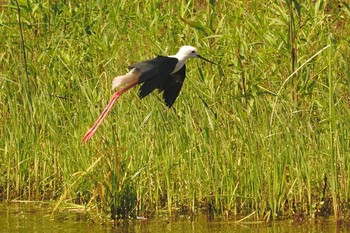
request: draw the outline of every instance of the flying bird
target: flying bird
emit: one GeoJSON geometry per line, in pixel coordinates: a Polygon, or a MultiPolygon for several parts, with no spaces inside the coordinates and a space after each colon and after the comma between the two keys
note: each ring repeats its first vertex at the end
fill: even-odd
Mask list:
{"type": "Polygon", "coordinates": [[[118,98],[124,93],[139,83],[141,86],[139,92],[140,99],[144,98],[156,89],[163,93],[163,99],[166,106],[170,108],[172,106],[179,94],[186,76],[186,68],[185,63],[188,58],[200,58],[213,64],[215,63],[199,55],[198,50],[194,47],[186,45],[187,46],[182,46],[176,55],[166,56],[161,56],[159,55],[155,58],[128,66],[130,70],[127,74],[114,78],[112,85],[112,90],[119,88],[127,84],[128,85],[112,95],[109,103],[91,128],[87,132],[83,138],[83,142],[86,143],[91,138],[110,110],[118,98]]]}

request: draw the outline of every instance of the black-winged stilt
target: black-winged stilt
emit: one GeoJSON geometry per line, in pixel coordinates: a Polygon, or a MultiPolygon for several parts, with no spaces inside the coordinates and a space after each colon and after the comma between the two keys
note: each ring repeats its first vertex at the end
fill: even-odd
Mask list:
{"type": "Polygon", "coordinates": [[[112,85],[112,90],[126,84],[130,84],[114,94],[111,98],[109,103],[91,128],[87,132],[83,138],[83,142],[86,143],[93,135],[108,113],[111,109],[117,99],[124,93],[133,87],[137,84],[142,84],[139,93],[139,97],[143,98],[152,92],[156,89],[163,93],[163,98],[167,107],[171,107],[179,94],[186,75],[186,68],[185,63],[188,58],[200,58],[211,63],[216,64],[199,55],[197,49],[191,46],[182,46],[176,55],[168,56],[158,56],[153,59],[138,63],[129,66],[130,70],[127,74],[114,78],[112,85]]]}

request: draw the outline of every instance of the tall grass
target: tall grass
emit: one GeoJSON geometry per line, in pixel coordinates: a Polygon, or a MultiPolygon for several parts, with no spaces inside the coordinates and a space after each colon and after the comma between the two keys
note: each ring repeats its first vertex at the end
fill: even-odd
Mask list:
{"type": "Polygon", "coordinates": [[[344,2],[333,3],[324,0],[300,2],[294,1],[130,1],[18,1],[21,18],[15,1],[3,1],[0,10],[0,114],[0,137],[1,165],[0,196],[3,201],[15,199],[34,200],[55,200],[58,208],[64,203],[76,203],[84,205],[96,213],[108,214],[113,218],[141,215],[152,216],[164,213],[168,215],[205,213],[232,216],[253,214],[254,218],[267,220],[289,216],[335,216],[338,221],[349,215],[349,98],[349,36],[350,6],[344,2]],[[81,139],[111,97],[110,86],[113,76],[125,73],[129,64],[161,54],[173,54],[184,44],[196,45],[202,55],[218,62],[220,66],[209,65],[198,60],[188,61],[186,83],[173,109],[166,109],[156,92],[141,101],[137,97],[137,90],[130,91],[121,98],[94,137],[86,146],[81,143],[81,139]],[[26,72],[30,81],[27,87],[26,72]],[[25,50],[26,61],[22,58],[25,50]]]}

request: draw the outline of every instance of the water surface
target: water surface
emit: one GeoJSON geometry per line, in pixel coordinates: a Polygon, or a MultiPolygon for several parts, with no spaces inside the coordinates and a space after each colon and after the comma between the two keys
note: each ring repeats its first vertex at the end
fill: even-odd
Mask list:
{"type": "Polygon", "coordinates": [[[103,232],[117,232],[140,233],[156,233],[173,232],[177,233],[188,232],[215,233],[226,233],[233,232],[244,233],[255,232],[270,233],[274,232],[278,233],[289,232],[301,233],[342,232],[350,232],[350,225],[346,223],[336,225],[331,219],[306,220],[297,222],[293,220],[277,221],[268,224],[264,223],[235,223],[232,221],[209,221],[204,217],[199,217],[192,221],[185,219],[177,221],[171,221],[164,219],[140,220],[132,220],[118,226],[113,226],[113,224],[100,225],[90,221],[86,214],[66,211],[63,213],[58,213],[51,215],[52,208],[44,204],[22,204],[0,204],[0,232],[41,232],[94,232],[98,233],[103,232]]]}

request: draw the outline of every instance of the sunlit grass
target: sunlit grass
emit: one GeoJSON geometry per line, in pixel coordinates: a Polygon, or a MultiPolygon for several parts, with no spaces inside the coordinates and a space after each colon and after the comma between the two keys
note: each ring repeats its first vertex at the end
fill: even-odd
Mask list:
{"type": "Polygon", "coordinates": [[[114,217],[178,213],[195,214],[199,212],[229,216],[254,213],[254,217],[267,220],[291,215],[327,216],[332,213],[343,219],[349,212],[349,131],[350,127],[349,94],[350,83],[348,35],[350,11],[346,3],[335,4],[320,0],[315,3],[301,3],[300,16],[294,1],[234,1],[174,1],[116,1],[64,2],[38,1],[19,2],[27,60],[24,64],[15,0],[7,2],[0,9],[0,125],[0,161],[1,165],[0,196],[2,200],[55,200],[58,208],[62,202],[82,203],[95,212],[110,214],[114,217]],[[137,97],[137,88],[122,96],[88,145],[82,144],[81,139],[105,106],[111,95],[110,87],[112,78],[126,72],[129,64],[161,54],[175,54],[184,43],[198,47],[200,54],[220,64],[216,66],[193,59],[187,62],[187,77],[180,95],[171,110],[166,108],[156,92],[141,101],[137,97]],[[29,83],[26,79],[25,66],[28,70],[29,83]],[[293,48],[296,56],[290,54],[293,48]],[[292,28],[294,39],[290,37],[292,28]]]}

